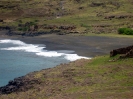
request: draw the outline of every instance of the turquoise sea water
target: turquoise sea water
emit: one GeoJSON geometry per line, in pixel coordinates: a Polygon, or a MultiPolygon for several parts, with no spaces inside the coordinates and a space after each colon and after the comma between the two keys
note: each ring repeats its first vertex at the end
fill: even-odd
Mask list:
{"type": "Polygon", "coordinates": [[[83,57],[76,55],[78,54],[72,54],[72,51],[49,51],[45,50],[45,45],[39,45],[27,44],[18,40],[9,40],[5,39],[7,40],[0,40],[0,87],[5,85],[11,80],[12,80],[17,77],[23,76],[30,72],[42,70],[41,69],[51,68],[55,66],[60,64],[61,63],[67,63],[71,61],[82,58],[86,58],[87,57],[83,57]]]}

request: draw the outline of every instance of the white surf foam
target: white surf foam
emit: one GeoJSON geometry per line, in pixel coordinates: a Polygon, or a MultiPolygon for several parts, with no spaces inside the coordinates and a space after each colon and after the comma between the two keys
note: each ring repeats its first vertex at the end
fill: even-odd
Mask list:
{"type": "Polygon", "coordinates": [[[14,40],[7,39],[3,40],[0,40],[0,43],[11,43],[17,45],[25,45],[25,43],[21,41],[17,40],[14,40]]]}
{"type": "Polygon", "coordinates": [[[80,56],[79,56],[76,54],[65,54],[65,59],[73,61],[80,59],[91,59],[91,58],[80,56]]]}
{"type": "Polygon", "coordinates": [[[18,46],[15,47],[1,48],[1,50],[12,50],[19,51],[19,50],[27,52],[33,52],[37,55],[47,57],[58,57],[62,56],[66,59],[71,61],[75,61],[75,60],[83,58],[85,59],[89,59],[91,58],[80,56],[79,56],[76,54],[69,54],[60,52],[52,51],[48,51],[43,49],[47,47],[38,46],[40,45],[27,44],[19,40],[11,40],[7,39],[5,40],[0,40],[0,43],[10,43],[18,46]]]}

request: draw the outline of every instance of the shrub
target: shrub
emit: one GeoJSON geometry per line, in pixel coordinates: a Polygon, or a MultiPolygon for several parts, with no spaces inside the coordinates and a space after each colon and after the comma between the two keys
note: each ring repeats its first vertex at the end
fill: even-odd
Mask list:
{"type": "Polygon", "coordinates": [[[28,31],[29,28],[28,27],[24,27],[23,30],[24,31],[28,31]]]}
{"type": "Polygon", "coordinates": [[[132,35],[133,35],[133,30],[129,28],[119,28],[118,31],[119,34],[132,35]]]}
{"type": "Polygon", "coordinates": [[[34,22],[39,22],[39,20],[35,20],[34,22]]]}
{"type": "Polygon", "coordinates": [[[22,32],[28,31],[29,28],[27,27],[21,27],[23,28],[18,28],[19,31],[24,31],[22,32]]]}
{"type": "Polygon", "coordinates": [[[19,32],[20,31],[24,30],[22,28],[18,28],[19,32]]]}
{"type": "Polygon", "coordinates": [[[17,21],[20,23],[22,23],[22,20],[17,21]]]}
{"type": "Polygon", "coordinates": [[[35,25],[37,24],[34,22],[30,22],[29,24],[30,26],[35,25]]]}
{"type": "Polygon", "coordinates": [[[85,24],[82,24],[79,26],[88,28],[89,26],[85,24]]]}

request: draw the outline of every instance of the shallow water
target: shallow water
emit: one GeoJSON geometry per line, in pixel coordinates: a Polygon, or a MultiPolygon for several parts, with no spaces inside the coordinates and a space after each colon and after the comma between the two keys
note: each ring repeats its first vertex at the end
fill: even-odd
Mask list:
{"type": "Polygon", "coordinates": [[[86,58],[88,57],[83,57],[76,55],[78,54],[73,54],[72,55],[73,51],[67,51],[62,50],[56,51],[51,51],[45,50],[46,46],[44,45],[39,45],[27,44],[21,41],[17,40],[11,40],[8,39],[4,40],[0,40],[0,86],[4,86],[5,85],[11,80],[12,80],[17,77],[23,76],[30,72],[37,71],[42,69],[51,68],[55,66],[60,64],[61,63],[68,63],[68,62],[76,60],[82,58],[86,58]]]}

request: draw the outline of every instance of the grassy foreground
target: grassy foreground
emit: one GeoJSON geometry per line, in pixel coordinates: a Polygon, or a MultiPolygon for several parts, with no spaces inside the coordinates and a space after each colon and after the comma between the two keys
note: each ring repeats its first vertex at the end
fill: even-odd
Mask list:
{"type": "Polygon", "coordinates": [[[33,85],[33,88],[32,88],[27,91],[23,92],[19,92],[6,95],[2,95],[1,94],[0,99],[133,99],[133,78],[132,80],[133,72],[133,59],[131,58],[123,59],[115,61],[111,61],[114,59],[107,56],[102,56],[91,59],[92,60],[87,60],[83,59],[72,62],[68,64],[62,64],[54,68],[50,69],[42,70],[38,72],[32,73],[31,79],[37,79],[42,82],[39,84],[33,85]]]}

